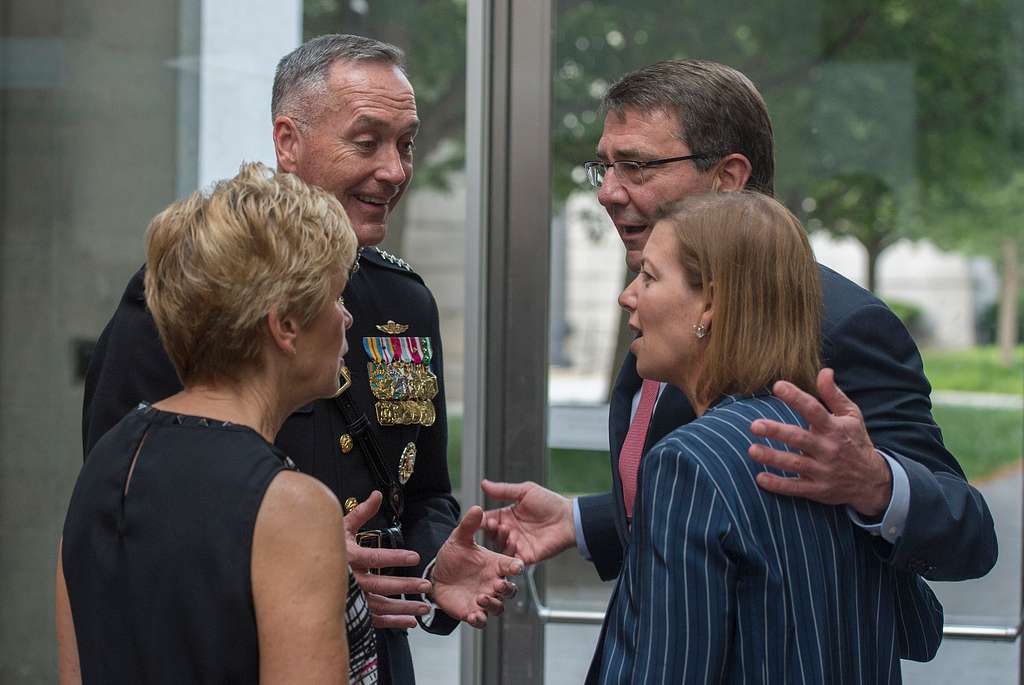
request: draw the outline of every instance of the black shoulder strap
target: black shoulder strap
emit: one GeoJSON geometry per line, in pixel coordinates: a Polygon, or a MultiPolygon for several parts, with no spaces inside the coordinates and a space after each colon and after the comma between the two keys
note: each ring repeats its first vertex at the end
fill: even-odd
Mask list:
{"type": "Polygon", "coordinates": [[[404,508],[404,493],[401,486],[386,466],[382,450],[365,415],[355,404],[350,395],[346,392],[352,381],[347,368],[342,368],[342,375],[345,383],[334,398],[344,420],[348,426],[348,430],[354,441],[366,456],[367,465],[391,512],[393,518],[392,525],[398,525],[404,508]]]}

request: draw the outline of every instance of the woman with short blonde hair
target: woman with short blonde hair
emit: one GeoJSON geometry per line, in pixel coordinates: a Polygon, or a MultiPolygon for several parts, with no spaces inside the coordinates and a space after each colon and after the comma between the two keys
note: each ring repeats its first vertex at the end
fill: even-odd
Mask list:
{"type": "Polygon", "coordinates": [[[351,319],[341,299],[356,253],[356,239],[340,203],[326,192],[258,164],[246,164],[237,176],[171,205],[152,221],[147,238],[146,301],[185,389],[152,405],[141,404],[98,441],[87,459],[73,493],[58,554],[57,615],[61,682],[134,683],[232,682],[289,683],[376,682],[376,651],[364,599],[347,570],[341,507],[332,493],[318,481],[295,471],[290,459],[272,444],[284,419],[302,404],[336,393],[351,319]]]}
{"type": "Polygon", "coordinates": [[[260,164],[245,165],[234,179],[219,182],[209,194],[195,193],[158,214],[150,224],[147,240],[146,300],[167,351],[184,384],[234,378],[246,368],[261,369],[265,318],[273,310],[296,317],[301,326],[307,326],[322,308],[341,294],[332,291],[328,273],[346,272],[355,261],[356,238],[336,198],[290,174],[272,174],[260,164]]]}

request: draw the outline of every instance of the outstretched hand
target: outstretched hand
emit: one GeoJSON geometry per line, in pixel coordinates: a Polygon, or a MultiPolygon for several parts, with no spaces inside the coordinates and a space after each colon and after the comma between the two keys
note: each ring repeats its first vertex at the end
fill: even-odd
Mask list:
{"type": "Polygon", "coordinates": [[[344,517],[347,559],[355,579],[365,594],[374,627],[379,628],[414,628],[417,622],[415,617],[430,613],[429,603],[395,599],[388,596],[410,594],[424,594],[430,590],[430,582],[421,578],[380,575],[371,573],[371,569],[414,566],[419,563],[419,554],[408,550],[360,547],[356,541],[356,534],[379,510],[383,498],[379,491],[375,491],[344,517]]]}
{"type": "Polygon", "coordinates": [[[475,543],[474,535],[480,527],[484,517],[483,511],[478,505],[470,508],[463,519],[439,551],[431,575],[433,586],[431,593],[433,601],[448,615],[468,623],[476,628],[484,628],[488,615],[500,615],[504,608],[503,599],[516,594],[516,586],[504,577],[522,574],[524,567],[520,560],[491,551],[475,543]]]}
{"type": "Polygon", "coordinates": [[[483,527],[495,540],[504,553],[517,556],[525,563],[531,565],[550,558],[575,545],[576,541],[571,500],[532,482],[514,483],[493,482],[485,479],[480,483],[484,493],[494,500],[512,502],[510,506],[484,512],[483,527]]]}
{"type": "Polygon", "coordinates": [[[758,486],[776,494],[801,497],[825,504],[843,504],[851,506],[862,516],[875,517],[883,514],[892,496],[892,476],[886,461],[875,449],[869,436],[860,410],[835,383],[833,369],[821,369],[817,378],[818,391],[828,410],[817,399],[788,382],[779,380],[773,387],[773,393],[804,418],[811,430],[766,419],[752,421],[751,430],[755,435],[779,441],[803,453],[798,455],[759,444],[752,445],[747,452],[756,462],[795,474],[799,477],[785,477],[761,472],[757,477],[758,486]]]}

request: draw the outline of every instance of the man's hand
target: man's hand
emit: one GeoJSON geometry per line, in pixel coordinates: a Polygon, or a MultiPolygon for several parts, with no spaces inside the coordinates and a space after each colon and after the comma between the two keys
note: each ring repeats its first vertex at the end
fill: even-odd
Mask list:
{"type": "Polygon", "coordinates": [[[431,595],[434,602],[446,613],[454,618],[465,621],[476,628],[484,628],[488,614],[499,615],[504,611],[503,599],[516,594],[516,586],[504,577],[522,574],[524,566],[520,560],[494,552],[476,544],[473,539],[484,517],[483,510],[475,505],[468,512],[440,549],[431,573],[433,584],[431,595]]]}
{"type": "Polygon", "coordinates": [[[481,486],[485,494],[494,500],[514,502],[509,506],[484,512],[483,527],[495,540],[504,553],[516,556],[527,564],[534,564],[552,557],[576,545],[576,539],[571,500],[532,482],[514,483],[502,483],[483,480],[481,486]]]}
{"type": "Polygon", "coordinates": [[[414,628],[417,624],[415,617],[430,613],[430,607],[427,603],[389,598],[393,595],[424,594],[430,590],[430,583],[424,579],[370,574],[369,569],[415,566],[419,561],[419,555],[412,551],[397,549],[367,548],[357,545],[355,535],[378,511],[383,498],[379,491],[374,491],[370,496],[344,517],[347,559],[357,582],[366,595],[374,628],[414,628]]]}
{"type": "Polygon", "coordinates": [[[892,475],[884,458],[875,451],[859,408],[836,386],[832,369],[821,369],[817,379],[818,392],[831,413],[813,397],[787,381],[778,381],[772,391],[807,421],[811,430],[760,418],[752,422],[751,430],[755,435],[779,441],[802,451],[801,455],[773,449],[763,445],[751,445],[749,455],[759,463],[799,475],[795,479],[765,473],[757,474],[759,487],[776,494],[802,497],[824,504],[843,504],[851,506],[862,516],[874,518],[884,514],[892,495],[892,475]]]}

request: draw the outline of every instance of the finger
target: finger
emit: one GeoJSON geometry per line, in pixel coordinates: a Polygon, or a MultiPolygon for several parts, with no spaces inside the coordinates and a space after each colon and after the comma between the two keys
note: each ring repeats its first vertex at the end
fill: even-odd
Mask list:
{"type": "Polygon", "coordinates": [[[430,607],[427,603],[386,597],[375,593],[366,593],[367,604],[372,614],[381,615],[423,616],[430,612],[430,607]]]}
{"type": "Polygon", "coordinates": [[[500,501],[516,501],[526,494],[529,488],[533,484],[527,482],[519,483],[493,482],[486,479],[481,481],[481,487],[483,491],[488,497],[500,501]]]}
{"type": "Polygon", "coordinates": [[[373,569],[397,567],[410,567],[419,564],[419,555],[415,552],[408,550],[364,547],[354,544],[346,546],[349,564],[354,568],[361,569],[373,569]]]}
{"type": "Polygon", "coordinates": [[[502,549],[507,555],[509,553],[503,549],[507,548],[510,542],[511,529],[507,526],[501,526],[493,535],[493,537],[497,547],[502,549]]]}
{"type": "Polygon", "coordinates": [[[832,417],[828,411],[816,398],[800,389],[788,381],[777,381],[773,387],[773,393],[804,418],[807,423],[818,430],[826,430],[832,417]]]}
{"type": "Polygon", "coordinates": [[[504,610],[504,603],[500,600],[494,597],[486,595],[481,595],[477,597],[477,605],[489,615],[497,616],[502,614],[504,610]]]}
{"type": "Polygon", "coordinates": [[[764,419],[757,419],[751,423],[751,432],[757,436],[783,443],[791,448],[799,450],[811,456],[820,456],[823,451],[820,437],[799,426],[781,423],[776,421],[764,419]]]}
{"type": "Polygon", "coordinates": [[[364,591],[386,596],[412,594],[425,594],[431,591],[431,582],[421,578],[412,578],[380,575],[365,573],[367,574],[357,574],[357,582],[364,591]]]}
{"type": "Polygon", "coordinates": [[[748,454],[757,463],[805,478],[813,479],[820,475],[820,464],[813,459],[787,451],[774,449],[755,444],[748,447],[748,454]]]}
{"type": "Polygon", "coordinates": [[[499,570],[498,575],[503,576],[516,576],[522,574],[524,569],[524,565],[522,561],[511,556],[500,555],[498,562],[498,566],[499,570]]]}
{"type": "Polygon", "coordinates": [[[483,511],[481,507],[477,506],[473,506],[468,511],[451,536],[457,542],[466,545],[472,546],[474,543],[474,536],[476,532],[480,527],[483,520],[483,511]]]}
{"type": "Polygon", "coordinates": [[[346,529],[353,534],[364,526],[378,512],[383,498],[379,491],[374,490],[367,499],[362,502],[344,517],[345,525],[346,529]]]}
{"type": "MultiPolygon", "coordinates": [[[[502,526],[491,536],[495,546],[501,554],[511,557],[515,557],[516,543],[518,536],[513,533],[512,529],[506,526],[502,526]]],[[[503,566],[499,565],[499,575],[517,575],[519,574],[506,572],[503,566]]]]}
{"type": "Polygon", "coordinates": [[[502,515],[505,509],[485,510],[482,524],[482,528],[492,534],[499,529],[501,525],[502,515]]]}
{"type": "Polygon", "coordinates": [[[478,629],[483,629],[486,625],[486,612],[474,612],[467,615],[465,621],[471,626],[478,629]]]}
{"type": "Polygon", "coordinates": [[[398,616],[386,615],[379,616],[371,614],[371,622],[374,628],[381,629],[391,628],[400,629],[412,629],[416,627],[417,623],[416,619],[410,616],[396,615],[398,616]]]}
{"type": "Polygon", "coordinates": [[[503,555],[515,556],[516,552],[516,546],[515,539],[506,533],[504,540],[499,540],[496,546],[503,555]]]}
{"type": "Polygon", "coordinates": [[[801,497],[814,500],[817,490],[813,485],[804,479],[783,477],[767,473],[759,473],[756,478],[757,484],[764,490],[779,495],[794,497],[801,497]]]}
{"type": "Polygon", "coordinates": [[[514,583],[504,580],[499,580],[495,585],[493,593],[496,597],[507,598],[511,598],[516,596],[518,589],[514,583]]]}
{"type": "Polygon", "coordinates": [[[823,368],[819,373],[817,379],[817,387],[820,396],[832,413],[838,415],[847,415],[859,411],[857,405],[848,398],[835,382],[834,371],[830,368],[823,368]]]}

